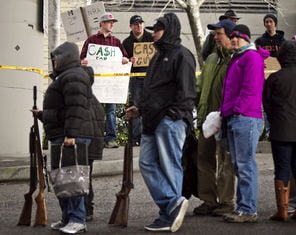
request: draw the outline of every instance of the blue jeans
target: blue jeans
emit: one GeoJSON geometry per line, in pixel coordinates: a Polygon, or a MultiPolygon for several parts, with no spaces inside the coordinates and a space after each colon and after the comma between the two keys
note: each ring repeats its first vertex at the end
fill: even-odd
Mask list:
{"type": "Polygon", "coordinates": [[[271,140],[272,153],[274,162],[275,172],[275,179],[277,180],[281,180],[283,181],[285,185],[287,185],[291,178],[291,170],[294,177],[295,179],[296,177],[296,142],[285,142],[275,141],[271,140]]]}
{"type": "MultiPolygon", "coordinates": [[[[144,78],[140,77],[132,77],[131,79],[130,77],[129,90],[131,94],[131,98],[133,103],[133,105],[138,106],[141,99],[143,95],[144,78]]],[[[140,116],[136,118],[135,117],[132,121],[133,131],[133,141],[135,141],[140,142],[141,138],[142,126],[142,121],[140,116]]]]}
{"type": "Polygon", "coordinates": [[[105,128],[105,141],[106,143],[110,141],[115,141],[116,139],[116,104],[104,104],[106,117],[105,128]]]}
{"type": "Polygon", "coordinates": [[[227,120],[227,138],[232,161],[237,178],[237,203],[236,212],[242,212],[246,214],[252,214],[257,213],[257,181],[258,176],[256,158],[256,150],[258,142],[263,126],[263,120],[255,118],[247,117],[240,115],[234,115],[227,120]]]}
{"type": "MultiPolygon", "coordinates": [[[[79,197],[75,197],[59,199],[59,203],[62,213],[62,221],[65,225],[69,222],[81,223],[85,223],[86,211],[84,201],[84,196],[77,196],[79,197]]],[[[75,138],[75,142],[78,143],[90,144],[91,140],[92,139],[84,138],[75,138]]],[[[64,139],[65,138],[57,138],[53,140],[50,141],[53,143],[58,144],[63,143],[64,139]]]]}
{"type": "Polygon", "coordinates": [[[142,135],[139,164],[141,173],[154,201],[160,209],[160,219],[165,220],[169,220],[169,216],[172,212],[184,199],[182,195],[183,170],[181,162],[182,155],[182,151],[186,136],[186,123],[182,120],[173,121],[169,118],[165,117],[160,122],[155,131],[154,135],[148,135],[144,134],[142,135]]]}

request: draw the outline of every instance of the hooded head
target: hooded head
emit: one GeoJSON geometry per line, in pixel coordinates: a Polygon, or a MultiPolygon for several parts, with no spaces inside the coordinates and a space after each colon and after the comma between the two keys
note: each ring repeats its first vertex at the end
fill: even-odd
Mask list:
{"type": "Polygon", "coordinates": [[[179,46],[181,42],[180,33],[181,35],[181,25],[179,20],[175,13],[168,13],[163,16],[164,17],[159,17],[156,21],[152,27],[147,27],[147,29],[153,29],[156,33],[156,30],[164,30],[164,32],[161,38],[157,41],[155,43],[158,49],[163,50],[169,49],[173,47],[179,46]]]}
{"type": "Polygon", "coordinates": [[[79,48],[78,47],[75,43],[67,42],[65,42],[56,48],[51,54],[51,58],[53,67],[53,71],[56,75],[69,68],[73,67],[80,66],[79,48]]]}
{"type": "Polygon", "coordinates": [[[296,41],[290,40],[286,40],[281,46],[279,51],[277,59],[283,68],[285,65],[296,65],[296,41]]]}

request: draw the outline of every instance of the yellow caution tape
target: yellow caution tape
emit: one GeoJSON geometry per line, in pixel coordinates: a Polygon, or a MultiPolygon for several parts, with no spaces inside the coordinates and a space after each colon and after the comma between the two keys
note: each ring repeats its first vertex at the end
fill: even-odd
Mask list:
{"type": "Polygon", "coordinates": [[[0,65],[0,69],[13,70],[18,70],[32,72],[40,74],[43,76],[44,76],[44,70],[39,68],[31,67],[15,66],[0,65]]]}
{"type": "MultiPolygon", "coordinates": [[[[13,70],[18,70],[32,72],[37,73],[43,76],[43,78],[49,78],[49,74],[45,74],[44,70],[39,68],[31,67],[16,66],[0,65],[0,69],[13,70]]],[[[108,77],[121,76],[138,77],[142,77],[146,76],[146,73],[99,73],[94,75],[96,76],[94,77],[108,77]]],[[[265,73],[266,74],[277,72],[277,70],[266,70],[265,73]]],[[[196,75],[200,75],[201,74],[200,70],[199,72],[196,72],[196,75]]]]}

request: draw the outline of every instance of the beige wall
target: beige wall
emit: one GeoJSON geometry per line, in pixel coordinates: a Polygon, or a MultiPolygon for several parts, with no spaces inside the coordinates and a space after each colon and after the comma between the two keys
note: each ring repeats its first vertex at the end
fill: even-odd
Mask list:
{"type": "MultiPolygon", "coordinates": [[[[38,107],[41,107],[43,94],[42,93],[42,77],[38,74],[30,72],[15,70],[0,70],[0,105],[1,109],[0,122],[0,155],[7,156],[28,156],[28,141],[30,127],[33,121],[30,111],[33,105],[33,85],[37,85],[38,89],[38,107]]],[[[17,66],[42,68],[42,62],[43,34],[37,31],[37,0],[25,0],[21,1],[17,0],[11,0],[1,5],[0,12],[0,30],[2,34],[0,41],[0,64],[17,66]],[[19,9],[23,9],[21,12],[19,9]]]]}

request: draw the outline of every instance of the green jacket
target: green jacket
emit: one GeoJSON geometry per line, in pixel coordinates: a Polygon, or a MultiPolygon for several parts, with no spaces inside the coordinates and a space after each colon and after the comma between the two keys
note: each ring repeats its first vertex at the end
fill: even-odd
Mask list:
{"type": "Polygon", "coordinates": [[[198,78],[197,91],[197,127],[200,128],[206,117],[210,112],[219,110],[222,96],[223,81],[225,76],[228,64],[231,59],[232,51],[228,49],[217,49],[217,51],[209,55],[205,62],[199,80],[198,78]]]}

